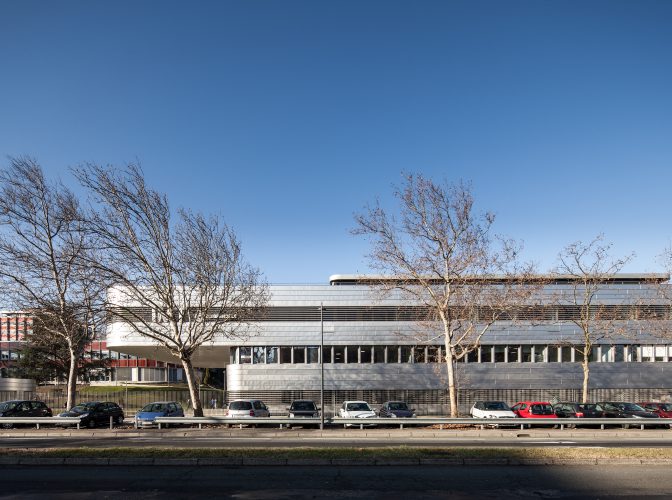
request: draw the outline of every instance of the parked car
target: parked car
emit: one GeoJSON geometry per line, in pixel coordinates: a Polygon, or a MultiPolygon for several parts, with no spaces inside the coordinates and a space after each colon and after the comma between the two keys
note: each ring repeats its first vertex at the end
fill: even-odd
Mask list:
{"type": "Polygon", "coordinates": [[[114,424],[121,425],[125,419],[123,410],[120,406],[112,402],[86,402],[84,403],[79,403],[68,411],[59,414],[59,417],[81,417],[81,425],[92,428],[98,425],[109,425],[111,416],[114,424]]]}
{"type": "Polygon", "coordinates": [[[641,403],[636,403],[640,406],[646,410],[656,414],[661,418],[672,418],[672,404],[668,403],[654,402],[645,402],[641,403]]]}
{"type": "MultiPolygon", "coordinates": [[[[599,402],[598,405],[603,408],[605,418],[627,418],[640,419],[661,418],[656,414],[646,410],[639,405],[629,402],[599,402]]],[[[624,424],[623,427],[628,428],[629,424],[624,424]]]]}
{"type": "MultiPolygon", "coordinates": [[[[13,400],[0,403],[0,417],[52,417],[53,415],[52,411],[43,401],[19,400],[13,400]]],[[[11,428],[13,424],[2,424],[2,428],[11,428]]]]}
{"type": "Polygon", "coordinates": [[[145,428],[152,427],[156,425],[155,419],[158,417],[184,417],[184,410],[178,402],[170,401],[165,402],[155,402],[145,405],[136,415],[136,420],[139,427],[145,428]]]}
{"type": "Polygon", "coordinates": [[[553,410],[552,406],[549,402],[531,401],[523,401],[515,404],[511,409],[518,417],[525,418],[557,418],[553,410]]]}
{"type": "MultiPolygon", "coordinates": [[[[339,410],[339,416],[342,418],[359,418],[363,419],[376,417],[376,415],[367,402],[363,401],[345,401],[339,410]]],[[[350,426],[354,424],[346,424],[346,426],[350,426]]],[[[376,425],[374,424],[364,424],[367,425],[376,425]]]]}
{"type": "MultiPolygon", "coordinates": [[[[289,418],[294,418],[298,419],[303,418],[318,418],[320,415],[320,408],[311,400],[295,400],[286,408],[289,413],[289,418]]],[[[294,425],[304,425],[298,422],[294,425]]],[[[291,428],[291,425],[287,426],[291,428]]]]}
{"type": "Polygon", "coordinates": [[[229,418],[266,418],[270,417],[270,412],[267,406],[261,400],[253,399],[242,399],[236,400],[230,402],[226,411],[225,416],[229,418]]]}
{"type": "Polygon", "coordinates": [[[409,408],[406,402],[400,401],[391,401],[383,403],[377,415],[382,418],[416,418],[415,409],[409,408]]]}
{"type": "Polygon", "coordinates": [[[594,403],[562,402],[553,405],[553,410],[558,418],[601,418],[605,415],[603,409],[598,405],[594,403]]]}
{"type": "Polygon", "coordinates": [[[469,412],[472,417],[477,418],[515,418],[517,416],[505,402],[499,401],[476,401],[469,412]]]}

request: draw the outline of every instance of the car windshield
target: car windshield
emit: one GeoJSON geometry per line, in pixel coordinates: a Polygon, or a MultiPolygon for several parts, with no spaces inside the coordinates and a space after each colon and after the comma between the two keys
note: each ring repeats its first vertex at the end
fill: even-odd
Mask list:
{"type": "Polygon", "coordinates": [[[70,409],[72,410],[69,411],[76,413],[86,413],[91,411],[94,410],[97,405],[97,403],[81,403],[70,409]]]}
{"type": "Polygon", "coordinates": [[[315,404],[311,401],[297,401],[292,404],[291,409],[297,411],[314,411],[316,408],[315,404]]]}
{"type": "Polygon", "coordinates": [[[486,410],[495,411],[499,410],[504,411],[510,411],[509,407],[506,403],[502,402],[486,402],[484,405],[486,410]]]}
{"type": "Polygon", "coordinates": [[[388,406],[390,410],[408,410],[408,407],[406,403],[402,402],[394,402],[389,404],[388,406]]]}
{"type": "Polygon", "coordinates": [[[252,406],[251,402],[247,401],[234,401],[230,403],[229,408],[231,410],[251,410],[252,406]]]}
{"type": "Polygon", "coordinates": [[[646,411],[641,407],[633,403],[622,403],[620,404],[619,405],[620,409],[627,411],[646,411]]]}
{"type": "Polygon", "coordinates": [[[587,411],[598,411],[598,406],[595,404],[580,404],[579,406],[578,404],[580,410],[587,411]]]}
{"type": "Polygon", "coordinates": [[[367,403],[363,402],[359,403],[348,403],[346,409],[347,407],[347,411],[371,411],[370,408],[367,403]]]}
{"type": "Polygon", "coordinates": [[[17,406],[17,403],[15,402],[3,402],[5,403],[0,403],[0,411],[5,411],[13,409],[17,406]]]}
{"type": "Polygon", "coordinates": [[[165,412],[167,409],[168,404],[162,403],[151,403],[143,407],[141,411],[144,412],[165,412]]]}

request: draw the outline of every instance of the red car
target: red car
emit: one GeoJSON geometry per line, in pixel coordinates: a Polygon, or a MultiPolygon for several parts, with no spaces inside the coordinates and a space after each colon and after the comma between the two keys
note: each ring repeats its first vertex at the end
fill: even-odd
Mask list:
{"type": "Polygon", "coordinates": [[[558,418],[555,414],[552,406],[549,402],[527,401],[523,401],[515,404],[511,409],[519,418],[558,418]]]}
{"type": "Polygon", "coordinates": [[[651,412],[657,414],[661,418],[672,418],[672,404],[668,403],[652,402],[645,402],[636,404],[651,412]]]}

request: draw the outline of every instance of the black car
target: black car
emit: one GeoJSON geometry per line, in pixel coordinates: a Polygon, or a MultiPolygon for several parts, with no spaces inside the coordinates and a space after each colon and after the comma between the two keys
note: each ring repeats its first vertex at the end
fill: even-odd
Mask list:
{"type": "Polygon", "coordinates": [[[415,413],[415,409],[410,409],[406,402],[400,401],[390,401],[384,403],[381,407],[378,413],[380,418],[412,418],[416,417],[415,413]]]}
{"type": "Polygon", "coordinates": [[[110,417],[112,417],[113,422],[119,425],[123,423],[125,417],[122,408],[114,402],[86,402],[77,405],[66,412],[59,414],[60,417],[81,417],[81,425],[92,428],[98,425],[109,425],[110,417]]]}
{"type": "MultiPolygon", "coordinates": [[[[0,403],[0,417],[53,417],[52,411],[43,401],[19,400],[13,400],[0,403]]],[[[3,424],[2,427],[7,428],[11,428],[13,424],[3,424]]]]}
{"type": "Polygon", "coordinates": [[[289,418],[318,418],[320,415],[320,408],[316,404],[316,403],[310,400],[294,400],[290,406],[286,408],[289,413],[289,418]]]}
{"type": "Polygon", "coordinates": [[[602,408],[596,404],[592,403],[561,402],[553,405],[554,414],[559,418],[601,418],[604,416],[604,412],[602,408]]]}
{"type": "MultiPolygon", "coordinates": [[[[631,418],[635,419],[648,418],[646,419],[654,418],[659,419],[659,415],[649,411],[636,404],[628,402],[600,402],[596,404],[603,409],[604,418],[631,418]]],[[[627,428],[628,424],[623,426],[627,428]]]]}

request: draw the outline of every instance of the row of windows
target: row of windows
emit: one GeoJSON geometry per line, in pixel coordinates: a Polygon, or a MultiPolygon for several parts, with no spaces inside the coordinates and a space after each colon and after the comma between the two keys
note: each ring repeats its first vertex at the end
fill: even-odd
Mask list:
{"type": "MultiPolygon", "coordinates": [[[[475,321],[484,320],[513,321],[511,320],[556,322],[579,320],[585,315],[595,320],[628,320],[669,319],[671,315],[670,307],[665,305],[592,305],[589,309],[574,305],[535,305],[503,311],[484,306],[475,308],[451,308],[451,317],[456,318],[469,318],[475,321]]],[[[321,308],[317,306],[271,307],[249,311],[231,311],[228,316],[248,321],[269,322],[317,322],[321,320],[328,322],[351,321],[424,321],[432,319],[433,309],[420,306],[332,306],[321,308]]],[[[113,321],[149,322],[154,321],[160,322],[165,320],[165,316],[147,307],[136,307],[120,308],[116,307],[110,311],[113,321]]],[[[200,317],[201,310],[186,310],[181,313],[183,317],[200,317]]],[[[209,315],[214,316],[215,310],[209,315]]]]}
{"type": "MultiPolygon", "coordinates": [[[[436,363],[444,361],[444,346],[433,345],[425,346],[399,346],[370,345],[366,346],[323,346],[324,363],[337,364],[404,363],[436,363]]],[[[558,362],[580,362],[583,358],[583,346],[531,345],[482,345],[463,356],[459,361],[466,363],[535,363],[558,362]]],[[[231,348],[230,364],[313,364],[320,363],[320,346],[256,346],[231,348]]],[[[610,345],[593,346],[590,358],[590,362],[672,362],[672,346],[610,345]]]]}

